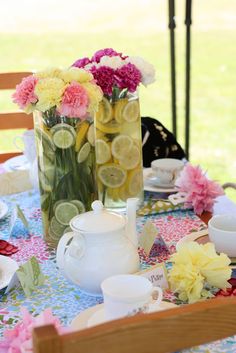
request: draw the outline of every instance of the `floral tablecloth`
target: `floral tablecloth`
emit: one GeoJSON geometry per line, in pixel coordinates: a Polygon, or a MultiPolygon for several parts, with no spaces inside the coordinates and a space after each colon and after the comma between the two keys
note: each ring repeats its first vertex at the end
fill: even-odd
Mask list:
{"type": "MultiPolygon", "coordinates": [[[[74,317],[87,308],[102,302],[102,297],[96,296],[90,296],[81,292],[78,286],[74,285],[65,279],[57,269],[55,259],[55,251],[49,250],[42,239],[42,229],[39,196],[37,192],[29,191],[0,198],[8,204],[10,211],[17,204],[20,206],[29,222],[30,228],[28,233],[19,220],[15,226],[10,240],[9,237],[9,231],[10,215],[0,222],[0,238],[7,240],[18,246],[20,250],[11,257],[20,264],[25,262],[32,256],[36,256],[41,266],[42,271],[47,279],[42,287],[38,287],[30,297],[26,298],[21,288],[14,289],[6,295],[3,290],[0,293],[0,336],[2,336],[4,329],[11,327],[20,319],[19,309],[22,305],[35,315],[39,313],[48,307],[52,308],[53,313],[59,317],[64,325],[68,326],[74,317]]],[[[162,214],[143,217],[138,217],[137,222],[137,228],[140,233],[148,217],[155,224],[160,234],[165,241],[170,251],[174,252],[176,242],[184,236],[193,231],[203,230],[205,226],[201,221],[192,211],[176,211],[162,214]]],[[[183,352],[192,352],[231,353],[236,352],[236,337],[227,339],[191,349],[183,352]]],[[[166,259],[166,255],[157,258],[155,252],[151,252],[151,256],[147,258],[144,253],[140,251],[142,266],[145,267],[155,263],[166,259]]],[[[166,293],[166,299],[175,301],[174,296],[170,293],[166,293]]]]}

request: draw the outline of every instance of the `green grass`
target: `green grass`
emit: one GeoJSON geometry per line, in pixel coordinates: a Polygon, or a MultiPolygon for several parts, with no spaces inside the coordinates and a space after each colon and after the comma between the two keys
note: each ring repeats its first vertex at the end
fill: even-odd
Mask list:
{"type": "MultiPolygon", "coordinates": [[[[191,141],[190,158],[192,163],[199,164],[208,171],[210,177],[217,180],[221,183],[228,181],[236,181],[236,132],[236,105],[235,92],[236,70],[236,48],[234,44],[236,35],[236,25],[234,26],[225,19],[223,10],[228,7],[220,1],[216,0],[214,9],[210,9],[207,3],[199,0],[198,6],[195,10],[196,23],[192,31],[192,74],[191,97],[191,141]],[[202,23],[207,10],[207,21],[202,23]]],[[[1,54],[0,71],[27,70],[40,70],[48,66],[69,66],[77,57],[89,56],[97,49],[105,47],[113,47],[117,50],[133,55],[141,55],[154,64],[157,72],[157,82],[149,87],[140,89],[141,105],[141,114],[158,118],[167,128],[171,129],[169,50],[169,34],[167,30],[132,31],[132,22],[129,27],[111,28],[84,32],[70,33],[63,32],[27,33],[14,34],[6,33],[0,34],[0,43],[1,54]]],[[[179,26],[176,31],[177,37],[177,73],[178,95],[178,140],[184,147],[184,79],[185,59],[184,34],[183,27],[179,26]]],[[[0,151],[12,149],[12,133],[6,133],[0,135],[0,151]]],[[[0,109],[10,108],[10,104],[7,100],[8,91],[5,96],[0,97],[0,109]]],[[[101,19],[94,18],[94,28],[101,25],[101,19]]],[[[236,200],[236,193],[230,193],[230,197],[236,200]]],[[[232,10],[233,2],[228,0],[232,10]]],[[[131,17],[130,21],[135,23],[135,19],[131,17]]]]}

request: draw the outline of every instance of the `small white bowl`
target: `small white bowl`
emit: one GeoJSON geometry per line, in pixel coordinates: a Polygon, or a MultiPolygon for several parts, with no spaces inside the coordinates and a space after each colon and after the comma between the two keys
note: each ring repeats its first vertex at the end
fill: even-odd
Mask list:
{"type": "Polygon", "coordinates": [[[180,160],[176,159],[168,158],[161,158],[163,159],[159,159],[152,161],[151,166],[154,177],[156,178],[159,184],[172,185],[174,185],[175,181],[179,175],[180,171],[182,170],[184,166],[184,162],[180,160]]]}
{"type": "Polygon", "coordinates": [[[209,237],[211,242],[215,244],[216,251],[220,253],[222,252],[226,254],[230,257],[236,257],[236,215],[214,215],[210,220],[208,224],[209,237]]]}

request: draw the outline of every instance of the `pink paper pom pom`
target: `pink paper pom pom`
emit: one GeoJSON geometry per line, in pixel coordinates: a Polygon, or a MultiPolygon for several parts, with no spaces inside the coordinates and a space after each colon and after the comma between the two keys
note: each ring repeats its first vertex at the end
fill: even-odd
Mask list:
{"type": "Polygon", "coordinates": [[[69,85],[67,87],[64,92],[61,104],[58,110],[58,112],[62,115],[67,116],[73,118],[82,118],[86,116],[88,106],[89,102],[89,98],[87,93],[85,89],[78,83],[74,81],[69,85]]]}
{"type": "Polygon", "coordinates": [[[37,102],[38,99],[34,92],[35,87],[38,81],[38,80],[35,76],[31,75],[22,79],[21,83],[16,86],[16,90],[14,94],[12,96],[14,104],[15,102],[21,109],[25,109],[29,104],[33,104],[37,102]]]}

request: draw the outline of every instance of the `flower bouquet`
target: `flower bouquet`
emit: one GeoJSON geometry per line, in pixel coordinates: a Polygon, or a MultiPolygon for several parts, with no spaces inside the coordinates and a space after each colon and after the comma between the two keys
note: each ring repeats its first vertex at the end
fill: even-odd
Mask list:
{"type": "Polygon", "coordinates": [[[77,60],[73,65],[74,67],[83,68],[92,73],[97,83],[102,90],[104,95],[95,118],[95,143],[99,198],[102,200],[106,207],[113,208],[124,207],[127,197],[138,197],[141,203],[143,196],[142,152],[140,109],[137,89],[140,84],[147,85],[155,81],[155,72],[154,67],[139,57],[129,57],[117,52],[111,48],[107,48],[96,52],[91,59],[85,58],[77,60]]]}
{"type": "Polygon", "coordinates": [[[76,215],[90,209],[91,202],[98,197],[95,180],[95,158],[93,124],[93,116],[102,98],[102,90],[96,85],[92,74],[82,69],[73,67],[66,70],[52,69],[34,74],[23,79],[13,95],[13,100],[22,109],[29,113],[34,112],[35,133],[38,162],[39,183],[41,198],[41,206],[44,229],[45,239],[50,245],[55,246],[64,232],[68,231],[69,221],[76,215]]]}

